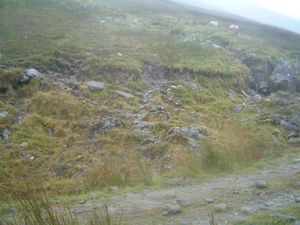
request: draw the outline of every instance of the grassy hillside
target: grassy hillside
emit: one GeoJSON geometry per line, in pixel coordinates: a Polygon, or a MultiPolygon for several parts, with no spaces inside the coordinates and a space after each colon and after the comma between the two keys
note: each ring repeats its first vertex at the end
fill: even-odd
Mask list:
{"type": "Polygon", "coordinates": [[[51,194],[76,194],[111,186],[134,186],[139,184],[148,185],[155,183],[155,176],[171,177],[178,176],[200,177],[204,173],[236,170],[248,166],[267,155],[277,156],[282,150],[274,143],[273,136],[284,141],[284,131],[271,123],[262,123],[256,120],[259,112],[252,108],[260,107],[260,103],[241,113],[233,110],[237,104],[243,103],[248,98],[240,91],[248,89],[247,83],[251,75],[250,69],[240,61],[240,56],[247,53],[255,54],[258,59],[266,59],[275,64],[282,59],[298,58],[300,54],[300,36],[274,28],[217,16],[160,0],[147,1],[135,0],[110,1],[100,0],[15,0],[1,0],[0,8],[0,85],[7,87],[7,91],[0,94],[0,111],[8,112],[8,116],[0,120],[0,133],[7,129],[11,132],[9,139],[0,141],[0,199],[4,200],[16,195],[26,195],[26,182],[33,179],[43,183],[51,194]],[[159,87],[151,97],[151,107],[160,106],[169,113],[170,117],[167,121],[164,116],[151,114],[146,117],[150,130],[160,142],[149,142],[134,126],[134,119],[145,105],[143,94],[154,85],[159,87]],[[194,127],[208,131],[209,137],[195,147],[190,147],[187,139],[171,138],[172,130],[179,127],[194,127]],[[103,120],[112,117],[120,119],[123,123],[93,138],[95,131],[104,124],[103,120]],[[25,70],[33,67],[45,75],[24,85],[19,82],[25,70]],[[105,82],[105,90],[92,92],[84,82],[91,80],[105,82]],[[241,28],[239,32],[230,31],[228,25],[237,23],[241,28]],[[208,24],[212,20],[219,20],[219,27],[213,27],[208,24]],[[133,96],[125,99],[117,91],[129,93],[133,96]],[[15,120],[16,115],[21,115],[23,119],[19,124],[15,120]]]}

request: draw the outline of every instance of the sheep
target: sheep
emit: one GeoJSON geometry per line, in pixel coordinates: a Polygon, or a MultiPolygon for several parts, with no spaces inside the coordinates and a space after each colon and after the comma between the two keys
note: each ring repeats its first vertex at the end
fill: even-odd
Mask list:
{"type": "Polygon", "coordinates": [[[237,31],[239,30],[239,26],[237,25],[233,25],[235,24],[229,26],[229,28],[230,30],[237,31]]]}
{"type": "Polygon", "coordinates": [[[218,21],[210,21],[209,25],[214,27],[218,27],[218,21]]]}

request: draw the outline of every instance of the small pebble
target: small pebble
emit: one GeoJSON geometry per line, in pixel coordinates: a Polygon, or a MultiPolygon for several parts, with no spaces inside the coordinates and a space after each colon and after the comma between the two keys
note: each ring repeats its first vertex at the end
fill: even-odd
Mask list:
{"type": "Polygon", "coordinates": [[[78,214],[82,213],[82,210],[78,208],[77,208],[73,209],[73,211],[74,213],[78,214]]]}
{"type": "Polygon", "coordinates": [[[266,189],[268,187],[268,183],[266,181],[262,180],[259,180],[257,181],[255,186],[257,187],[255,188],[262,189],[266,189]]]}
{"type": "Polygon", "coordinates": [[[163,214],[166,215],[171,215],[178,214],[182,212],[182,208],[177,204],[168,204],[166,207],[166,213],[163,214]]]}

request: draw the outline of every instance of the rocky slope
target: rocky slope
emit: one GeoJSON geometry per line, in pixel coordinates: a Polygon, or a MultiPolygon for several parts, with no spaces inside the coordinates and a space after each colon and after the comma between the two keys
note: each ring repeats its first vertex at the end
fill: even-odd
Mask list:
{"type": "Polygon", "coordinates": [[[300,37],[295,34],[260,25],[218,17],[189,8],[158,0],[150,3],[146,1],[73,1],[32,0],[28,1],[5,1],[0,4],[0,28],[2,32],[0,38],[0,137],[0,191],[3,201],[13,196],[26,194],[25,183],[33,180],[43,183],[51,194],[77,194],[112,186],[134,186],[138,184],[150,185],[155,183],[155,176],[186,177],[197,178],[200,174],[222,171],[230,172],[246,167],[263,158],[280,156],[300,144],[299,84],[300,80],[300,37]],[[231,30],[228,26],[239,24],[239,30],[231,30]],[[212,26],[210,21],[218,21],[217,25],[212,26]]]}

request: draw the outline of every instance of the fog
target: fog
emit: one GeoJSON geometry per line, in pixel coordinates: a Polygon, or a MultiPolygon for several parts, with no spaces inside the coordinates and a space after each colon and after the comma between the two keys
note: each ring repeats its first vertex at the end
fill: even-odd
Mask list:
{"type": "Polygon", "coordinates": [[[206,9],[222,12],[228,13],[239,16],[247,18],[258,22],[282,28],[295,32],[300,33],[300,13],[296,12],[297,7],[300,5],[296,0],[275,1],[261,0],[262,1],[254,0],[171,0],[178,3],[190,5],[195,6],[206,9]]]}

